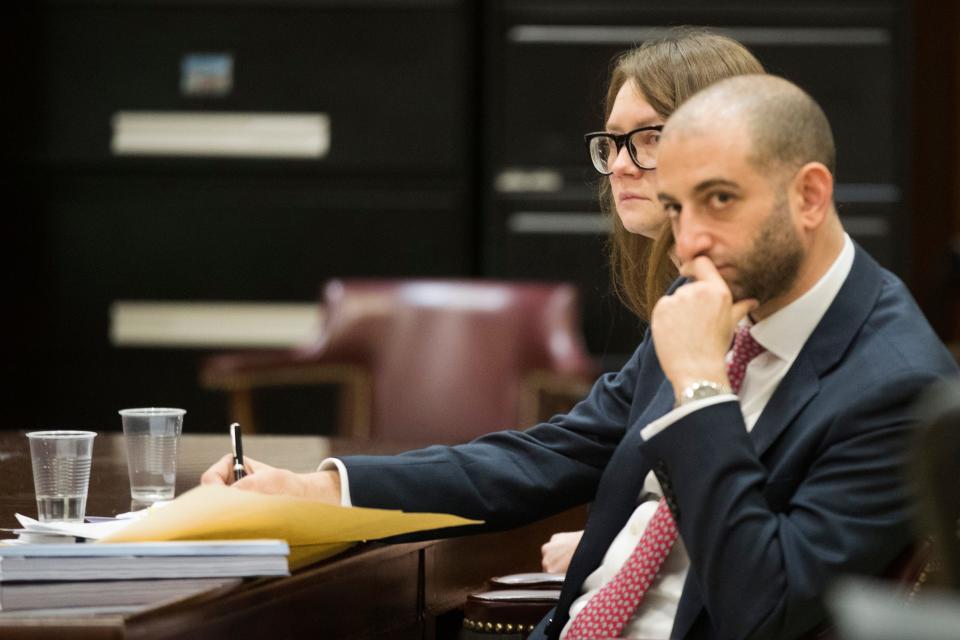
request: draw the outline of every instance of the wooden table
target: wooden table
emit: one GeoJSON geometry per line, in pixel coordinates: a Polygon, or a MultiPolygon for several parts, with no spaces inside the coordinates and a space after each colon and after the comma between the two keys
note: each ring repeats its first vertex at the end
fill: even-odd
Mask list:
{"type": "MultiPolygon", "coordinates": [[[[168,605],[126,615],[12,618],[0,618],[0,638],[206,638],[259,638],[270,639],[311,637],[336,638],[433,638],[437,633],[436,619],[460,607],[469,593],[484,589],[485,580],[496,574],[539,570],[539,546],[555,531],[581,528],[585,511],[578,509],[529,526],[502,533],[476,535],[429,542],[388,545],[371,543],[298,571],[288,578],[250,579],[237,586],[216,590],[168,605]]],[[[245,452],[251,457],[298,471],[312,471],[323,457],[365,453],[394,453],[407,447],[388,443],[367,443],[308,436],[251,436],[244,439],[245,452]]],[[[86,514],[111,516],[131,509],[123,439],[119,434],[101,434],[96,438],[86,514]]],[[[14,512],[35,516],[36,510],[28,446],[23,432],[1,432],[0,437],[0,527],[16,527],[14,512]]],[[[200,474],[230,447],[225,435],[184,435],[178,459],[177,494],[197,484],[200,474]]]]}

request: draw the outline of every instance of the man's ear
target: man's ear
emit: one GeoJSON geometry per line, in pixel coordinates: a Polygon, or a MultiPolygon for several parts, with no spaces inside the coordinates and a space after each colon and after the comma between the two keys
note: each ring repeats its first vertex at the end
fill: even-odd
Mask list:
{"type": "Polygon", "coordinates": [[[813,229],[819,227],[832,209],[833,199],[833,176],[826,166],[818,162],[810,162],[803,166],[794,177],[791,190],[791,198],[793,202],[796,218],[804,229],[813,229]]]}

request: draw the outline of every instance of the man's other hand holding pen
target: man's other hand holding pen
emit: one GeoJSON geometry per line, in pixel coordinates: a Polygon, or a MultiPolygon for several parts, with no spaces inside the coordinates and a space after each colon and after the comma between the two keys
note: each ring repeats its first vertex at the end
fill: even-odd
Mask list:
{"type": "Polygon", "coordinates": [[[232,452],[226,454],[201,476],[201,484],[230,485],[238,489],[254,491],[269,494],[280,494],[315,499],[330,504],[341,505],[340,477],[336,471],[320,471],[308,473],[297,473],[284,469],[277,468],[245,456],[242,463],[246,474],[239,480],[234,481],[234,456],[232,452]]]}

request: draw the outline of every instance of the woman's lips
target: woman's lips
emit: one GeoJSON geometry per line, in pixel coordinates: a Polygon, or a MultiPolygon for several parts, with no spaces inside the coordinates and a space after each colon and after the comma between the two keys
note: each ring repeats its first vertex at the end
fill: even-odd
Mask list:
{"type": "Polygon", "coordinates": [[[636,194],[626,193],[621,193],[618,199],[622,202],[630,200],[643,200],[650,201],[651,199],[647,197],[636,194]]]}

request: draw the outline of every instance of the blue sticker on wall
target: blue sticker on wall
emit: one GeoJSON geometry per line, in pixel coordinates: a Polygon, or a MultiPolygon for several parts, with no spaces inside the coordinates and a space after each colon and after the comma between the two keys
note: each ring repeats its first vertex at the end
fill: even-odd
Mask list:
{"type": "Polygon", "coordinates": [[[181,75],[180,86],[181,94],[185,96],[202,97],[222,97],[230,94],[233,87],[233,55],[228,53],[190,53],[184,55],[181,60],[181,75]]]}

